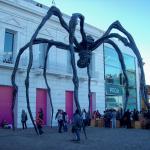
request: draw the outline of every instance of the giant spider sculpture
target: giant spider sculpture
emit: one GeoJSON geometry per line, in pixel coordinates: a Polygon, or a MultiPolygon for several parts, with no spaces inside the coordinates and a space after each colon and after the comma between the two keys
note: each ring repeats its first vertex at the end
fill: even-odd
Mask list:
{"type": "Polygon", "coordinates": [[[91,78],[89,68],[91,57],[92,51],[93,51],[98,47],[104,43],[107,43],[114,47],[118,55],[118,56],[121,66],[125,80],[125,84],[126,98],[124,106],[124,110],[126,110],[128,99],[129,94],[128,87],[129,86],[128,79],[126,72],[126,68],[123,57],[122,53],[119,48],[112,39],[112,38],[116,38],[120,40],[125,46],[127,46],[132,49],[138,60],[138,65],[140,69],[141,73],[140,80],[140,92],[141,96],[144,100],[146,105],[148,107],[146,90],[144,73],[142,59],[139,51],[135,43],[133,38],[122,26],[119,22],[119,21],[112,23],[102,37],[95,41],[94,40],[91,36],[86,35],[85,31],[84,30],[84,16],[81,14],[77,13],[73,14],[69,22],[69,26],[62,17],[62,14],[59,9],[54,6],[52,6],[48,11],[47,13],[37,28],[30,41],[24,46],[20,49],[18,54],[16,60],[13,72],[11,77],[11,81],[14,88],[13,93],[12,113],[13,123],[13,129],[15,129],[14,126],[14,109],[16,97],[18,90],[18,86],[17,86],[15,81],[16,77],[16,74],[21,56],[26,49],[29,48],[29,61],[27,69],[27,73],[25,81],[26,95],[27,108],[32,122],[36,132],[38,134],[36,125],[34,121],[30,107],[29,90],[29,76],[33,61],[33,45],[42,43],[46,43],[47,47],[44,64],[43,74],[47,88],[50,101],[51,109],[52,113],[51,114],[51,118],[53,118],[53,110],[54,110],[51,97],[51,90],[47,80],[46,73],[48,54],[51,47],[54,46],[61,49],[68,50],[70,51],[71,63],[72,68],[73,72],[73,76],[72,80],[74,85],[74,98],[77,109],[81,112],[80,103],[79,105],[78,97],[78,93],[79,83],[76,66],[75,57],[75,52],[79,54],[79,59],[77,62],[77,66],[81,68],[87,68],[88,79],[88,83],[89,113],[90,111],[90,94],[91,96],[90,84],[91,78]],[[52,40],[40,38],[36,38],[39,32],[44,25],[50,18],[52,15],[56,16],[59,20],[62,27],[68,32],[69,36],[69,45],[68,45],[64,43],[52,40]],[[75,30],[77,25],[80,20],[80,32],[82,37],[82,41],[78,42],[75,36],[75,30]],[[112,29],[116,29],[123,33],[126,37],[126,38],[116,33],[111,33],[112,29]]]}

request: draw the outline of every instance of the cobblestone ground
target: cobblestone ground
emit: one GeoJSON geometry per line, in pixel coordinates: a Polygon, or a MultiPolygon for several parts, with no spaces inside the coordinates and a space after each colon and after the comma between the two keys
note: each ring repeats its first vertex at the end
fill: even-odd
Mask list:
{"type": "Polygon", "coordinates": [[[81,134],[81,142],[79,143],[75,143],[71,141],[72,137],[73,137],[70,131],[67,133],[57,133],[57,129],[55,128],[52,129],[48,128],[44,128],[44,134],[40,136],[36,135],[33,129],[29,129],[25,130],[17,129],[14,133],[12,130],[6,129],[7,130],[0,129],[0,150],[19,150],[23,149],[28,150],[150,150],[150,130],[130,129],[112,129],[100,128],[88,127],[87,130],[88,138],[86,141],[83,134],[81,134]]]}

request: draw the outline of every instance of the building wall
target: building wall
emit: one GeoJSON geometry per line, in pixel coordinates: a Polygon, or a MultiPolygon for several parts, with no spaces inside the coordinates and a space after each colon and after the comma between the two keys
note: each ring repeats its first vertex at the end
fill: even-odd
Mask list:
{"type": "MultiPolygon", "coordinates": [[[[15,38],[14,53],[14,61],[20,48],[30,41],[30,39],[40,22],[43,17],[47,11],[47,7],[42,8],[38,7],[33,3],[27,2],[27,0],[0,0],[0,33],[1,37],[0,42],[0,85],[11,85],[11,75],[14,65],[12,64],[3,63],[4,42],[5,34],[6,29],[12,30],[16,32],[15,38]]],[[[49,53],[48,67],[47,74],[48,81],[51,88],[52,99],[54,107],[54,116],[55,116],[57,109],[65,109],[65,91],[73,91],[74,87],[72,81],[72,76],[70,68],[69,59],[69,52],[53,47],[49,53]]],[[[94,61],[94,66],[92,79],[91,84],[91,91],[96,93],[96,109],[100,110],[101,114],[105,108],[105,90],[104,69],[103,46],[101,46],[94,51],[95,56],[94,61]]],[[[18,92],[16,104],[15,109],[15,121],[16,127],[21,127],[21,113],[22,109],[25,109],[27,113],[25,87],[24,83],[26,75],[26,70],[28,62],[28,50],[26,50],[22,56],[20,62],[19,68],[17,73],[16,82],[18,86],[18,92]]],[[[45,81],[42,75],[43,70],[39,68],[40,64],[40,55],[39,47],[37,44],[33,49],[34,57],[33,66],[31,70],[30,77],[30,86],[29,90],[30,98],[30,104],[34,119],[36,115],[36,88],[46,89],[45,81]]],[[[38,36],[39,37],[50,39],[63,42],[68,44],[68,33],[61,27],[59,22],[56,17],[52,17],[44,26],[40,32],[38,36]]],[[[78,69],[80,86],[79,87],[79,100],[82,108],[88,109],[88,94],[87,79],[86,70],[78,69]]],[[[101,30],[94,27],[85,23],[85,29],[86,33],[92,35],[94,39],[98,39],[103,33],[101,30]]],[[[79,30],[79,25],[76,31],[76,36],[78,40],[81,40],[81,36],[79,30]]],[[[69,22],[70,17],[64,14],[63,16],[66,22],[69,22]]],[[[32,126],[30,119],[28,119],[28,126],[32,126]]],[[[138,71],[137,74],[137,86],[139,86],[138,77],[138,71]]],[[[56,125],[56,119],[53,120],[53,125],[56,125]]],[[[130,50],[129,54],[132,54],[130,50]]]]}
{"type": "MultiPolygon", "coordinates": [[[[1,38],[0,42],[1,64],[0,70],[1,74],[0,81],[0,85],[11,85],[11,75],[13,68],[13,64],[7,64],[2,62],[3,58],[4,45],[5,31],[7,29],[12,30],[16,32],[15,43],[14,58],[16,57],[18,52],[20,48],[26,44],[30,39],[35,30],[39,24],[42,18],[45,14],[46,10],[33,5],[24,1],[6,1],[0,1],[0,32],[1,38]]],[[[73,91],[74,87],[72,81],[72,75],[70,72],[70,67],[68,58],[69,56],[67,51],[63,50],[53,47],[49,54],[48,66],[47,75],[48,81],[51,88],[53,104],[54,106],[54,117],[56,112],[60,108],[65,110],[65,91],[73,91]]],[[[95,59],[95,66],[94,73],[96,73],[94,78],[92,78],[91,91],[96,93],[96,109],[103,111],[105,107],[104,86],[104,78],[103,65],[103,51],[102,46],[96,50],[95,59]]],[[[18,92],[15,110],[15,123],[17,127],[21,127],[21,112],[24,108],[27,112],[26,103],[25,87],[24,83],[26,75],[26,69],[28,62],[28,50],[26,50],[21,58],[19,68],[16,79],[16,82],[18,86],[18,92]]],[[[36,89],[38,88],[47,89],[42,74],[42,69],[39,68],[39,47],[37,44],[34,48],[34,57],[33,66],[31,70],[30,77],[30,86],[29,90],[30,100],[30,104],[34,119],[35,118],[36,112],[36,89]]],[[[66,31],[61,27],[57,18],[56,17],[52,17],[41,30],[38,36],[43,38],[52,39],[66,43],[68,43],[68,35],[66,31]]],[[[79,80],[80,84],[79,89],[79,100],[82,108],[88,108],[88,96],[87,79],[86,70],[82,70],[78,70],[79,74],[79,80]]],[[[99,30],[86,24],[85,27],[86,33],[92,35],[96,39],[103,33],[99,30]]],[[[81,38],[78,26],[77,31],[77,37],[80,41],[81,38]]],[[[64,19],[68,22],[69,20],[68,16],[64,15],[64,19]]],[[[28,126],[32,126],[31,122],[32,121],[28,120],[28,126]]],[[[57,121],[53,120],[53,124],[55,125],[57,121]]]]}

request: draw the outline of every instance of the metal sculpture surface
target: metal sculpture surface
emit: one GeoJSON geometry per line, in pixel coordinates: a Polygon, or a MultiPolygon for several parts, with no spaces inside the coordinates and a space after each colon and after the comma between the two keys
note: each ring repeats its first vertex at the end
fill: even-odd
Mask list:
{"type": "Polygon", "coordinates": [[[145,101],[145,103],[148,107],[147,102],[147,98],[144,73],[142,59],[138,49],[131,35],[123,28],[121,24],[117,21],[111,24],[108,29],[103,35],[102,37],[95,41],[94,40],[91,36],[86,35],[85,31],[84,30],[84,16],[81,14],[77,13],[73,14],[69,22],[69,26],[62,17],[62,14],[59,9],[54,6],[52,6],[48,11],[46,15],[42,20],[38,27],[37,28],[30,41],[25,46],[20,49],[18,54],[16,60],[13,72],[11,78],[12,84],[14,88],[13,95],[12,111],[13,121],[13,128],[14,126],[14,109],[16,97],[18,91],[18,87],[16,84],[16,73],[18,69],[20,58],[24,51],[28,49],[29,47],[29,61],[27,69],[27,75],[25,80],[26,96],[27,108],[34,127],[37,134],[38,134],[36,125],[33,118],[30,107],[29,90],[29,76],[33,61],[33,45],[39,44],[41,43],[45,43],[47,44],[47,48],[46,52],[44,65],[43,74],[46,84],[50,101],[51,109],[51,118],[53,118],[53,110],[54,110],[52,102],[51,93],[51,89],[48,83],[46,75],[47,64],[48,54],[51,47],[54,46],[61,49],[68,50],[70,51],[71,63],[72,68],[73,72],[73,76],[72,80],[74,85],[74,98],[77,109],[79,109],[79,110],[81,114],[81,110],[80,105],[78,99],[78,93],[79,83],[76,66],[75,57],[75,53],[76,51],[79,55],[79,59],[77,63],[77,66],[81,68],[87,68],[88,80],[88,88],[89,110],[88,110],[90,113],[90,98],[91,92],[90,87],[91,77],[89,67],[89,63],[90,65],[92,51],[93,51],[98,47],[104,43],[107,43],[113,46],[117,53],[121,66],[125,80],[125,84],[126,98],[125,102],[124,109],[125,110],[127,106],[128,98],[129,94],[128,87],[129,86],[128,79],[126,72],[126,68],[123,57],[122,53],[119,48],[112,39],[112,38],[116,38],[120,40],[126,46],[127,46],[132,49],[138,60],[138,64],[141,71],[140,84],[140,92],[142,97],[145,101]],[[37,38],[37,36],[39,32],[44,25],[50,18],[52,15],[56,16],[59,20],[62,27],[68,32],[69,36],[69,43],[68,45],[64,43],[57,41],[41,38],[37,38]],[[80,20],[80,32],[82,37],[82,41],[78,42],[75,36],[75,32],[77,24],[80,20]],[[116,29],[123,33],[126,37],[126,38],[116,33],[111,33],[111,29],[116,29]]]}

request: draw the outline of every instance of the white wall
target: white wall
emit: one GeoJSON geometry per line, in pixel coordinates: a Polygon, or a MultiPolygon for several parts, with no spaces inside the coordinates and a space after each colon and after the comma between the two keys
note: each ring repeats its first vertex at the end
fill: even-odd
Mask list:
{"type": "MultiPolygon", "coordinates": [[[[1,57],[2,57],[4,46],[5,29],[10,29],[17,32],[16,44],[15,49],[15,57],[21,47],[25,45],[30,39],[32,35],[36,29],[42,18],[47,10],[42,9],[37,7],[32,4],[22,1],[10,0],[6,1],[2,0],[0,3],[0,36],[1,34],[0,47],[1,57]]],[[[69,64],[68,63],[68,52],[53,47],[49,52],[48,69],[49,69],[47,75],[48,81],[51,88],[52,97],[54,108],[54,117],[58,108],[65,109],[65,90],[73,91],[74,87],[72,81],[72,75],[68,71],[69,64]]],[[[99,109],[102,113],[105,108],[104,78],[103,50],[101,45],[95,52],[95,62],[96,66],[95,67],[96,77],[92,79],[91,87],[91,91],[96,93],[96,109],[99,109]]],[[[24,108],[27,112],[27,108],[24,81],[26,76],[26,69],[28,62],[28,50],[26,50],[21,58],[20,65],[19,64],[20,72],[17,73],[16,82],[19,88],[16,105],[16,113],[15,120],[17,124],[17,127],[21,127],[21,112],[24,108]]],[[[39,45],[34,46],[34,57],[33,68],[30,74],[30,104],[34,119],[35,118],[36,112],[36,88],[46,88],[46,87],[42,73],[42,69],[37,68],[38,64],[39,56],[39,45]]],[[[68,34],[60,25],[57,18],[52,17],[41,30],[38,36],[44,38],[52,39],[66,43],[68,43],[68,34]]],[[[82,108],[88,109],[88,97],[87,76],[81,75],[79,78],[80,85],[79,88],[79,100],[82,108]]],[[[13,64],[3,64],[1,60],[0,75],[0,85],[11,85],[10,77],[13,69],[13,64]]],[[[92,35],[96,39],[101,36],[102,32],[99,30],[91,26],[86,24],[85,29],[86,33],[92,35]]],[[[78,26],[77,31],[77,38],[81,39],[78,26]]],[[[69,19],[68,16],[64,15],[65,19],[68,23],[69,19]]],[[[28,119],[28,126],[32,126],[30,119],[28,119]]],[[[55,125],[57,121],[53,120],[53,125],[55,125]]]]}

